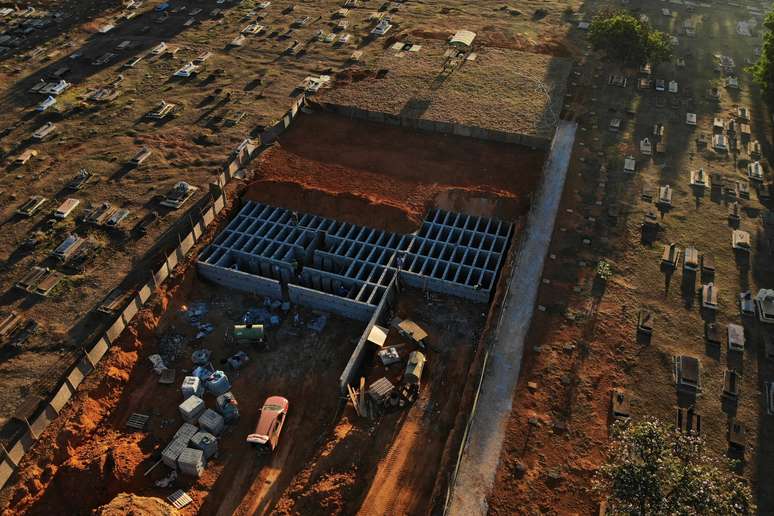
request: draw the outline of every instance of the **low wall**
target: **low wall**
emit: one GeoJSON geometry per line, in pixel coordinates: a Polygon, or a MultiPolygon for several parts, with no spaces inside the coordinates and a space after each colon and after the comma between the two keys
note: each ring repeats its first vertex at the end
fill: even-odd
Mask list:
{"type": "Polygon", "coordinates": [[[422,131],[463,136],[478,139],[519,145],[546,150],[550,148],[551,143],[550,139],[530,135],[500,131],[473,126],[440,121],[397,116],[393,114],[366,110],[351,106],[322,102],[314,102],[317,106],[343,116],[404,127],[422,131]]]}
{"type": "Polygon", "coordinates": [[[347,394],[347,386],[355,382],[355,375],[360,368],[364,359],[367,349],[368,344],[367,340],[374,325],[378,324],[387,311],[393,304],[397,295],[397,276],[389,284],[384,294],[382,299],[374,311],[352,354],[339,379],[339,386],[342,394],[347,394]]]}
{"type": "Polygon", "coordinates": [[[278,299],[282,299],[282,289],[279,281],[235,270],[225,270],[221,267],[215,266],[201,262],[197,262],[197,268],[198,272],[202,277],[223,286],[252,294],[278,299]]]}
{"type": "Polygon", "coordinates": [[[374,312],[374,306],[335,295],[307,288],[289,283],[288,288],[289,298],[292,303],[303,305],[319,310],[338,314],[348,318],[364,321],[368,321],[374,312]]]}
{"type": "Polygon", "coordinates": [[[419,289],[432,291],[466,299],[478,303],[488,303],[491,292],[487,289],[476,289],[472,287],[457,284],[444,280],[416,274],[402,270],[399,272],[401,280],[407,285],[419,289]]]}

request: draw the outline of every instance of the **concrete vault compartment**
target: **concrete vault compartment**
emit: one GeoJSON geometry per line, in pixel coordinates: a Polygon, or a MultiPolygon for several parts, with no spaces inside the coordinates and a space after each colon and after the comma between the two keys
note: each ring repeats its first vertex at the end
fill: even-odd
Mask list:
{"type": "Polygon", "coordinates": [[[419,230],[412,234],[398,234],[248,201],[238,214],[203,252],[197,264],[199,273],[205,278],[224,286],[259,295],[280,299],[364,321],[369,320],[386,293],[392,289],[397,277],[405,285],[488,303],[513,232],[512,224],[495,219],[433,209],[424,219],[419,230]]]}

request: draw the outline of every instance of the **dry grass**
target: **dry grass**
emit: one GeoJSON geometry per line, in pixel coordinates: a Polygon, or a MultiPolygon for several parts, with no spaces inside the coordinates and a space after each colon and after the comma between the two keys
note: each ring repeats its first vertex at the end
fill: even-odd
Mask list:
{"type": "Polygon", "coordinates": [[[396,52],[388,49],[381,59],[368,64],[368,69],[349,71],[336,87],[322,96],[322,101],[398,116],[441,122],[448,122],[487,129],[550,139],[563,101],[564,88],[570,65],[569,59],[508,49],[477,47],[475,60],[467,61],[450,73],[445,69],[447,45],[434,40],[413,38],[411,42],[423,46],[419,52],[396,52]],[[389,70],[383,77],[377,70],[389,70]]]}

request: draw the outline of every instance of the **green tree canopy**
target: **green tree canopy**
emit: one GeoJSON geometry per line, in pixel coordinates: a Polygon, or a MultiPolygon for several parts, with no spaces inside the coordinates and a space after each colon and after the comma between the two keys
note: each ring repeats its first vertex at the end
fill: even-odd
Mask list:
{"type": "Polygon", "coordinates": [[[660,31],[653,30],[648,24],[628,13],[622,12],[608,12],[595,17],[589,27],[589,39],[595,50],[602,51],[611,59],[620,62],[625,65],[638,66],[648,63],[655,64],[672,59],[672,45],[668,36],[660,31]]]}
{"type": "Polygon", "coordinates": [[[680,433],[657,419],[647,419],[636,422],[619,422],[613,428],[612,440],[606,463],[598,470],[596,486],[597,492],[608,500],[608,514],[621,515],[678,514],[682,515],[725,516],[754,514],[755,510],[750,489],[746,482],[733,473],[731,460],[708,453],[701,438],[680,433]]]}
{"type": "Polygon", "coordinates": [[[763,25],[765,29],[763,40],[763,44],[759,58],[757,62],[751,69],[753,75],[753,79],[762,89],[769,104],[774,103],[774,10],[766,16],[763,25]]]}

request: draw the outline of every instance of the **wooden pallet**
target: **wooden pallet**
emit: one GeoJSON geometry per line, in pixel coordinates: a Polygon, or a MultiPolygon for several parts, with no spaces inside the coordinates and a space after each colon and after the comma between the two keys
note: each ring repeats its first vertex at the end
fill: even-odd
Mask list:
{"type": "Polygon", "coordinates": [[[193,501],[191,497],[184,491],[179,489],[167,497],[167,501],[176,509],[182,509],[193,501]]]}
{"type": "Polygon", "coordinates": [[[158,383],[163,384],[170,384],[174,383],[175,377],[175,369],[165,369],[159,376],[158,383]]]}
{"type": "Polygon", "coordinates": [[[137,413],[133,413],[128,419],[126,423],[126,427],[138,430],[144,430],[149,420],[150,416],[148,415],[137,413]]]}

